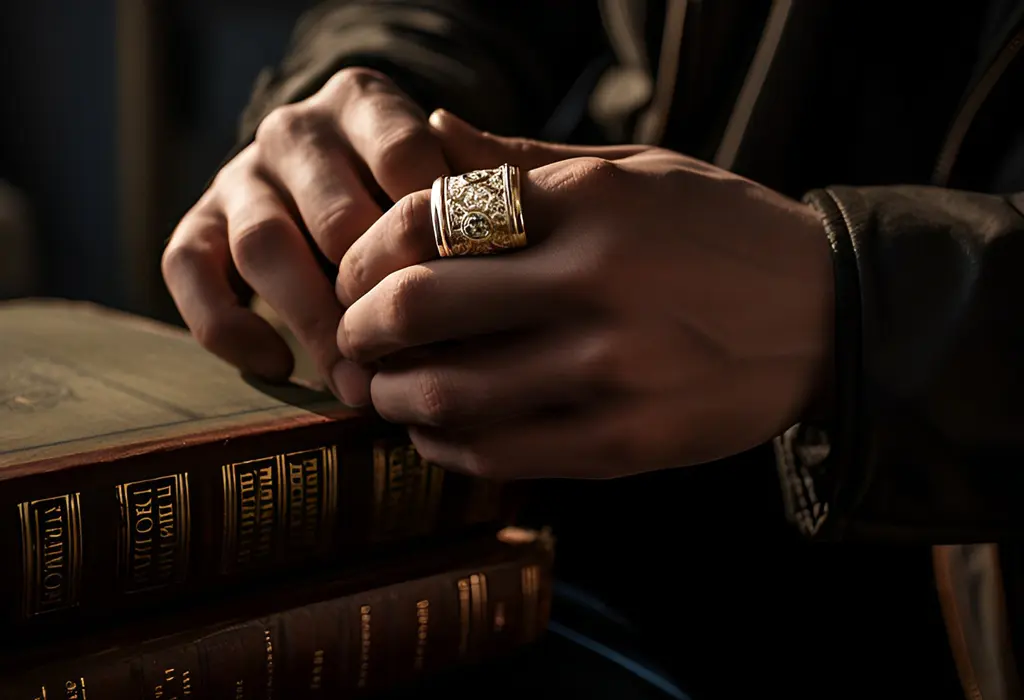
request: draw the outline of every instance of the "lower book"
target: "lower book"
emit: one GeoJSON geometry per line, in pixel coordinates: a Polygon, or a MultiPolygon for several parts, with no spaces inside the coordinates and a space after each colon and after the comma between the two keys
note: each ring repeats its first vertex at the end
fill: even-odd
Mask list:
{"type": "Polygon", "coordinates": [[[0,695],[5,700],[172,700],[255,700],[336,698],[385,691],[414,684],[424,676],[501,656],[536,640],[547,626],[552,595],[553,539],[546,533],[507,527],[495,536],[444,556],[425,553],[422,560],[369,571],[344,581],[324,582],[305,592],[288,591],[275,611],[273,601],[258,601],[267,610],[240,616],[237,610],[245,601],[226,611],[227,618],[198,626],[182,619],[183,630],[166,632],[166,621],[152,626],[160,636],[145,640],[139,621],[119,639],[77,640],[45,664],[22,670],[32,662],[20,661],[21,670],[4,669],[0,695]]]}

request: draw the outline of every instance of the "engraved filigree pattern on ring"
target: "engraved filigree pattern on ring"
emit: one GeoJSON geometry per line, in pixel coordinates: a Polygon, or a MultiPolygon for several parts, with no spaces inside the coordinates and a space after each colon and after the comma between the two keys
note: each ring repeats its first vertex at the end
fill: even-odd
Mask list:
{"type": "Polygon", "coordinates": [[[441,193],[444,207],[441,224],[444,228],[439,237],[439,248],[446,248],[442,253],[455,256],[486,254],[523,247],[526,239],[520,227],[514,226],[513,197],[518,197],[518,192],[512,192],[511,175],[515,176],[518,185],[518,172],[506,165],[499,168],[475,171],[461,175],[444,178],[441,193]]]}

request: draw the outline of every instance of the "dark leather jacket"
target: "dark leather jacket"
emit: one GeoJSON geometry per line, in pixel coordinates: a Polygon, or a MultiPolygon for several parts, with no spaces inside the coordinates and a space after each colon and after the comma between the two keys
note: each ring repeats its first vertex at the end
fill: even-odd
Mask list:
{"type": "Polygon", "coordinates": [[[807,0],[692,1],[590,0],[480,2],[473,0],[355,0],[324,4],[305,17],[283,66],[262,75],[241,127],[247,135],[273,107],[311,94],[336,70],[348,64],[375,67],[389,74],[426,108],[443,106],[492,131],[580,141],[634,141],[656,143],[703,158],[809,202],[820,211],[833,246],[837,295],[836,410],[825,419],[793,427],[774,445],[788,516],[804,536],[818,539],[880,538],[936,544],[936,575],[957,664],[968,695],[993,700],[1021,697],[1013,643],[1019,593],[1020,547],[972,544],[1011,541],[1024,533],[1024,125],[1013,99],[1024,87],[1024,1],[963,2],[940,12],[922,12],[922,3],[870,0],[848,3],[807,0]]]}

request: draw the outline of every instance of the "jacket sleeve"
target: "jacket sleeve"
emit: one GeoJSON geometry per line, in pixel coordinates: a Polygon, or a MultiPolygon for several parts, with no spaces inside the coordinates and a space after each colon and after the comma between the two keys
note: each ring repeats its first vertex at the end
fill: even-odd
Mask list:
{"type": "Polygon", "coordinates": [[[986,541],[1024,534],[1024,218],[1024,193],[1000,196],[921,186],[864,188],[837,187],[810,193],[806,200],[820,212],[833,249],[836,284],[836,413],[823,421],[795,426],[774,443],[789,515],[806,534],[825,539],[865,537],[927,542],[986,541]]]}
{"type": "Polygon", "coordinates": [[[254,94],[240,121],[242,143],[248,142],[260,121],[275,107],[302,99],[316,92],[331,75],[347,65],[374,68],[388,75],[427,111],[442,106],[485,129],[516,135],[535,135],[569,89],[601,52],[603,34],[597,4],[590,0],[517,0],[513,2],[483,2],[476,0],[333,0],[319,5],[302,17],[293,35],[289,51],[279,68],[265,70],[258,78],[254,94]]]}

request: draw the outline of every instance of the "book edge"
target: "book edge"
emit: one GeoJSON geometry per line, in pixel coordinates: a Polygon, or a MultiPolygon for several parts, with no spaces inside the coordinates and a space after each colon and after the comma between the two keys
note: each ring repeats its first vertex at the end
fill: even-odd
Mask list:
{"type": "Polygon", "coordinates": [[[235,438],[274,434],[314,425],[357,420],[363,417],[349,409],[339,408],[337,414],[315,413],[289,417],[268,419],[241,427],[237,426],[210,429],[185,436],[160,438],[59,456],[27,461],[0,468],[0,483],[32,475],[39,475],[57,471],[107,463],[142,455],[194,447],[235,438]]]}

